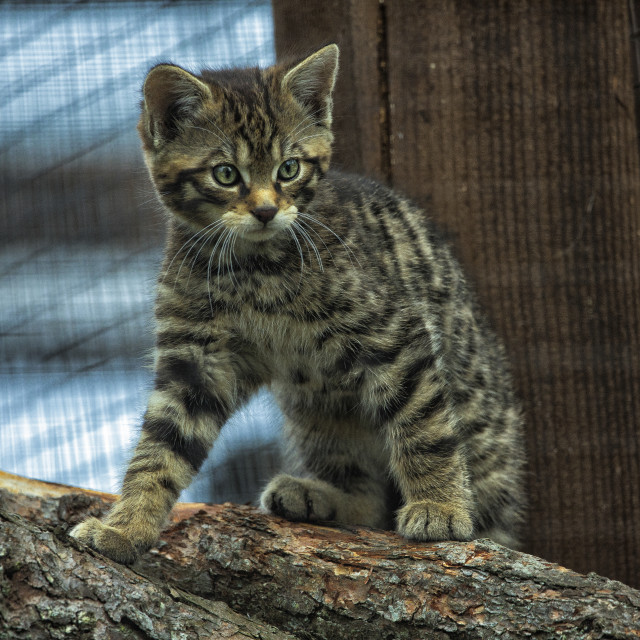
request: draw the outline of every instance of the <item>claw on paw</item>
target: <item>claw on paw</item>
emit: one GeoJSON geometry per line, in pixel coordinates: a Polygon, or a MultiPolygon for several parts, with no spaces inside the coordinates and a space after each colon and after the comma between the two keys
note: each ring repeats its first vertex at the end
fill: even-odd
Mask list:
{"type": "Polygon", "coordinates": [[[463,541],[473,539],[473,521],[467,509],[460,506],[424,500],[409,503],[400,509],[397,515],[397,529],[400,534],[411,539],[427,541],[456,540],[463,541]]]}
{"type": "Polygon", "coordinates": [[[74,538],[115,561],[124,564],[130,564],[134,563],[140,552],[133,543],[120,531],[114,527],[106,525],[96,518],[91,517],[73,528],[70,534],[74,538]]]}
{"type": "Polygon", "coordinates": [[[293,521],[315,522],[336,520],[336,507],[323,482],[307,479],[296,478],[285,474],[277,476],[266,486],[261,498],[261,504],[264,509],[274,514],[293,521]]]}

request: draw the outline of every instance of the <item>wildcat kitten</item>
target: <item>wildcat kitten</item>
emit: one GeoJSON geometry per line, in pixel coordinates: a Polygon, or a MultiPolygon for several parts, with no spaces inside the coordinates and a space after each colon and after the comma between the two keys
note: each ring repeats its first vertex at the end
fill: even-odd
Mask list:
{"type": "Polygon", "coordinates": [[[501,349],[478,313],[459,267],[423,212],[383,186],[366,179],[329,171],[333,90],[338,64],[338,46],[329,45],[298,63],[267,68],[201,72],[199,77],[167,63],[154,67],[147,75],[139,130],[150,175],[170,216],[165,259],[158,285],[155,379],[139,442],[125,476],[121,496],[103,522],[92,517],[75,528],[72,535],[118,561],[131,562],[154,543],[175,500],[197,472],[228,416],[262,385],[269,385],[285,415],[284,434],[288,444],[287,473],[275,476],[260,499],[264,508],[288,519],[386,526],[395,513],[395,526],[402,535],[419,540],[466,540],[483,535],[513,546],[523,498],[521,483],[521,416],[501,349]]]}

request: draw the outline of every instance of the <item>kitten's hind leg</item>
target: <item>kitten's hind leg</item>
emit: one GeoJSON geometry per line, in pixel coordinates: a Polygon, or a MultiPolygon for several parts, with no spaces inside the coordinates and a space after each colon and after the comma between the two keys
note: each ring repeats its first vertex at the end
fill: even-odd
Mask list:
{"type": "Polygon", "coordinates": [[[279,474],[269,482],[261,497],[261,506],[269,512],[293,521],[357,524],[374,527],[382,527],[386,524],[385,519],[386,512],[384,494],[377,486],[370,486],[367,491],[356,491],[349,493],[323,480],[315,478],[300,478],[285,474],[279,474]]]}
{"type": "Polygon", "coordinates": [[[267,511],[294,521],[319,522],[334,522],[375,527],[388,526],[387,489],[385,464],[377,464],[374,456],[368,455],[373,451],[366,434],[348,434],[354,431],[353,425],[337,427],[326,423],[320,429],[317,425],[306,430],[288,423],[284,428],[290,447],[289,468],[295,475],[279,474],[270,481],[261,496],[261,505],[267,511]]]}

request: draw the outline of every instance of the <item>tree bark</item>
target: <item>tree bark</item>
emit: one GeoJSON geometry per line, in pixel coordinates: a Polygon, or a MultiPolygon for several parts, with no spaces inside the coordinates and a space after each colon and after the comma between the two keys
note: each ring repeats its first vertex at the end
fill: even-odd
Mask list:
{"type": "Polygon", "coordinates": [[[131,567],[123,567],[80,545],[65,532],[88,514],[101,515],[115,496],[0,475],[0,638],[315,638],[356,639],[385,638],[520,638],[524,637],[613,638],[640,637],[640,592],[592,573],[586,576],[485,540],[428,544],[407,542],[393,533],[362,528],[333,528],[290,522],[264,514],[251,506],[178,504],[158,545],[131,567]]]}
{"type": "Polygon", "coordinates": [[[265,624],[253,621],[233,611],[225,603],[208,601],[165,583],[161,584],[137,574],[134,570],[113,563],[93,552],[78,548],[60,531],[49,531],[21,518],[0,511],[0,582],[2,593],[0,603],[0,638],[23,638],[32,640],[54,638],[137,638],[169,639],[178,638],[210,639],[225,638],[279,639],[293,637],[265,624]]]}

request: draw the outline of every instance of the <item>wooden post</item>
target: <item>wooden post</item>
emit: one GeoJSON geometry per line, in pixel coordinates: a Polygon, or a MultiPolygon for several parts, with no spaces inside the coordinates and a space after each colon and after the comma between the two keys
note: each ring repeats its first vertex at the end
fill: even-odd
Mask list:
{"type": "Polygon", "coordinates": [[[527,550],[580,571],[595,571],[637,586],[640,582],[640,470],[639,455],[640,375],[639,299],[640,283],[640,174],[629,40],[629,7],[606,0],[558,0],[471,3],[446,0],[384,2],[378,6],[376,28],[354,30],[353,3],[337,3],[333,12],[322,2],[301,10],[294,0],[274,0],[277,51],[335,40],[343,47],[343,69],[356,76],[367,67],[348,52],[370,51],[376,42],[378,82],[342,81],[339,100],[350,113],[335,123],[337,141],[346,140],[349,153],[338,147],[342,166],[388,178],[392,184],[429,208],[448,231],[500,336],[506,341],[526,410],[530,505],[527,550]],[[379,154],[358,153],[351,146],[377,138],[379,154]],[[382,120],[371,119],[376,100],[382,120]],[[358,109],[368,105],[361,122],[358,109]]]}
{"type": "Polygon", "coordinates": [[[383,158],[386,153],[388,141],[385,104],[380,100],[384,79],[380,66],[386,64],[385,53],[379,42],[383,14],[378,0],[329,0],[321,2],[273,2],[277,59],[306,55],[315,48],[334,42],[341,47],[340,70],[335,94],[334,117],[334,130],[338,133],[334,145],[334,164],[351,171],[362,172],[383,180],[389,177],[385,171],[386,164],[383,158]]]}

